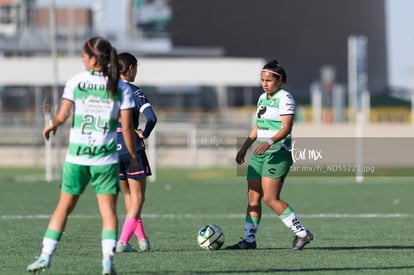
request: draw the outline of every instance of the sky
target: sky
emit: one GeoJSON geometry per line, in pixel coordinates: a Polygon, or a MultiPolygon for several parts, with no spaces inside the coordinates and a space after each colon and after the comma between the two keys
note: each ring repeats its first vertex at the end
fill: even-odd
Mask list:
{"type": "Polygon", "coordinates": [[[386,6],[387,10],[387,34],[388,60],[389,80],[391,87],[404,88],[411,88],[414,92],[414,27],[414,17],[412,11],[414,11],[414,0],[387,0],[386,6]]]}
{"type": "MultiPolygon", "coordinates": [[[[414,16],[411,14],[414,9],[414,0],[386,0],[387,44],[388,53],[387,60],[388,61],[389,83],[391,87],[402,88],[409,88],[414,90],[414,27],[414,16]]],[[[69,6],[73,5],[90,7],[96,9],[101,6],[105,7],[102,16],[110,13],[122,14],[125,7],[125,0],[37,0],[38,5],[49,6],[51,1],[55,1],[56,6],[69,6]]],[[[121,29],[125,27],[125,22],[114,16],[110,16],[108,20],[101,20],[107,23],[101,27],[101,32],[110,31],[116,29],[121,29]]]]}

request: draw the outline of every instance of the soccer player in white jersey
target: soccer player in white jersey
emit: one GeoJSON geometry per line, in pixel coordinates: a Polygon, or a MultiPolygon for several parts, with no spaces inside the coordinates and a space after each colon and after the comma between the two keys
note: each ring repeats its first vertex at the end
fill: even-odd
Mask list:
{"type": "Polygon", "coordinates": [[[254,143],[254,148],[248,164],[247,174],[248,192],[248,202],[244,226],[245,236],[241,241],[225,249],[256,249],[256,238],[262,213],[261,203],[262,199],[275,213],[279,218],[295,235],[291,250],[300,250],[313,239],[312,233],[304,227],[289,204],[279,198],[284,181],[293,162],[291,154],[291,134],[295,112],[295,102],[293,96],[287,91],[282,88],[282,84],[287,82],[286,71],[275,59],[265,65],[261,72],[261,83],[264,93],[260,95],[257,105],[256,122],[247,138],[236,155],[236,162],[240,165],[244,163],[246,154],[249,147],[254,143]]]}
{"type": "Polygon", "coordinates": [[[74,76],[68,80],[65,86],[60,107],[57,113],[43,131],[44,140],[49,140],[51,132],[54,135],[59,125],[62,125],[72,113],[72,124],[66,158],[62,170],[61,188],[59,201],[51,217],[42,243],[43,245],[40,257],[26,268],[29,272],[37,273],[50,267],[51,257],[56,248],[64,230],[69,215],[75,207],[80,196],[90,181],[95,191],[102,220],[102,230],[101,234],[102,242],[103,267],[102,274],[116,274],[113,261],[118,233],[117,228],[116,200],[119,189],[119,163],[117,151],[117,126],[119,115],[122,119],[122,125],[125,142],[129,152],[132,169],[137,169],[135,142],[131,120],[134,103],[131,90],[125,82],[119,81],[119,69],[117,52],[105,38],[95,37],[85,42],[82,50],[83,62],[86,70],[74,76]]]}

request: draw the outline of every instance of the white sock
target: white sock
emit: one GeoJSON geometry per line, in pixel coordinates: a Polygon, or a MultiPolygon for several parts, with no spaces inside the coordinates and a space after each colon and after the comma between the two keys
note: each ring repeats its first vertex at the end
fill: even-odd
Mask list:
{"type": "Polygon", "coordinates": [[[299,237],[304,237],[307,235],[306,228],[305,228],[291,208],[288,205],[288,207],[279,217],[286,226],[299,237]]]}
{"type": "Polygon", "coordinates": [[[52,254],[56,248],[57,247],[58,241],[52,239],[46,238],[44,238],[42,244],[43,245],[42,250],[41,256],[48,256],[52,255],[52,254]]]}
{"type": "Polygon", "coordinates": [[[109,239],[105,239],[103,240],[102,241],[102,247],[103,261],[110,260],[111,260],[114,254],[115,249],[116,245],[116,240],[109,239]]]}

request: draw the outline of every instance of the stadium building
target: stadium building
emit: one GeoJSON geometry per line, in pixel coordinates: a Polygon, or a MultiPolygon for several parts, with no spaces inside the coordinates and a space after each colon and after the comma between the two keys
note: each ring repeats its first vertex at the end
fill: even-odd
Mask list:
{"type": "Polygon", "coordinates": [[[347,80],[347,40],[350,35],[362,35],[367,37],[368,43],[368,83],[371,94],[383,94],[387,88],[387,66],[385,0],[359,0],[337,1],[328,0],[298,1],[286,1],[264,0],[259,3],[252,4],[250,0],[228,0],[224,1],[216,0],[205,1],[201,0],[181,0],[172,2],[173,12],[173,19],[171,25],[171,34],[173,45],[177,46],[198,47],[219,47],[223,49],[225,56],[236,57],[258,57],[268,59],[276,58],[280,63],[284,65],[288,73],[288,87],[299,97],[305,98],[309,96],[309,89],[312,82],[320,78],[320,68],[326,65],[333,66],[336,70],[336,81],[345,84],[347,80]]]}

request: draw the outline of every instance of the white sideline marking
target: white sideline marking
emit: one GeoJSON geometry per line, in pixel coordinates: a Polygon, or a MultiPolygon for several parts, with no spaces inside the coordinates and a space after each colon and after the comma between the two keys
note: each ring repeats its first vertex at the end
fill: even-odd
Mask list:
{"type": "MultiPolygon", "coordinates": [[[[323,218],[379,218],[414,218],[414,214],[406,214],[400,213],[388,214],[374,213],[352,214],[318,213],[320,214],[308,214],[298,215],[302,218],[316,218],[314,219],[323,218]]],[[[174,219],[179,218],[181,219],[186,218],[190,219],[197,218],[226,218],[235,219],[244,218],[246,214],[143,214],[142,217],[145,218],[155,218],[174,219]]],[[[49,219],[51,215],[42,214],[37,215],[1,215],[0,218],[2,220],[9,220],[32,219],[49,219]]],[[[76,214],[69,217],[70,218],[81,219],[85,219],[100,218],[100,215],[88,215],[76,214]]],[[[262,217],[275,217],[275,215],[271,214],[263,214],[262,217]]]]}

